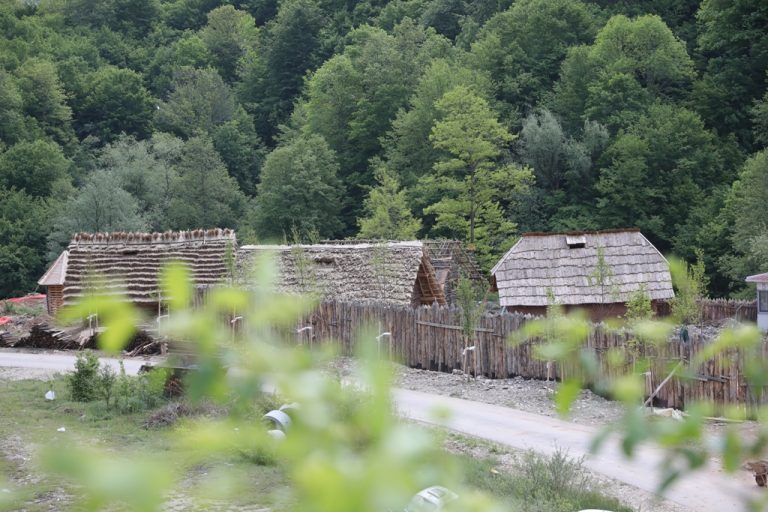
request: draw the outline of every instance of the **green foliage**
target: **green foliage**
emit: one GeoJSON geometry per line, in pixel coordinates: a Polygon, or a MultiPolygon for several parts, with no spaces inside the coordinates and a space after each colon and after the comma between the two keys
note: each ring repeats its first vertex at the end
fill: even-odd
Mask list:
{"type": "MultiPolygon", "coordinates": [[[[106,404],[120,414],[130,414],[155,408],[161,405],[166,401],[165,388],[169,373],[165,368],[156,368],[136,376],[128,376],[121,361],[119,374],[112,372],[113,384],[113,401],[110,405],[110,399],[105,397],[106,404]]],[[[102,370],[107,367],[103,365],[102,370]]]]}
{"type": "Polygon", "coordinates": [[[168,209],[168,214],[171,225],[181,229],[225,227],[237,227],[245,210],[245,196],[238,187],[237,182],[227,173],[227,169],[215,149],[210,139],[204,136],[190,138],[184,145],[176,168],[179,175],[168,209]]]}
{"type": "Polygon", "coordinates": [[[158,105],[155,118],[157,126],[161,129],[184,138],[189,138],[203,133],[212,134],[217,127],[236,118],[239,106],[234,94],[215,69],[192,69],[186,68],[176,73],[168,99],[158,105]]]}
{"type": "Polygon", "coordinates": [[[671,301],[671,307],[672,317],[681,324],[697,324],[701,318],[701,306],[698,302],[705,296],[707,285],[705,272],[703,251],[696,250],[697,260],[692,266],[680,261],[670,263],[670,267],[676,292],[675,296],[671,301]]]}
{"type": "Polygon", "coordinates": [[[768,21],[768,7],[761,0],[749,0],[738,2],[722,2],[714,0],[703,0],[696,18],[699,36],[697,52],[703,56],[706,63],[704,77],[694,85],[693,104],[710,126],[716,126],[722,134],[733,133],[747,148],[751,148],[752,136],[750,129],[749,110],[753,102],[763,96],[768,85],[766,74],[768,67],[768,35],[764,29],[768,21]]]}
{"type": "Polygon", "coordinates": [[[434,164],[435,174],[422,179],[421,187],[436,189],[441,199],[425,209],[425,213],[437,216],[432,233],[466,241],[472,249],[476,249],[482,264],[489,265],[494,256],[510,244],[515,224],[505,217],[499,202],[516,190],[523,189],[531,182],[531,170],[501,161],[504,145],[512,140],[513,136],[500,124],[486,102],[464,87],[459,86],[445,94],[436,105],[443,115],[441,120],[433,126],[430,139],[436,148],[444,151],[447,156],[434,164]]]}
{"type": "Polygon", "coordinates": [[[25,193],[3,188],[0,192],[0,251],[0,297],[10,297],[22,295],[35,288],[37,281],[45,270],[46,238],[50,229],[50,220],[51,212],[50,205],[46,200],[32,197],[25,193]]]}
{"type": "Polygon", "coordinates": [[[235,79],[240,61],[248,51],[254,48],[256,42],[257,32],[255,21],[248,13],[236,9],[230,5],[225,5],[212,10],[207,14],[208,22],[200,33],[201,38],[211,55],[215,65],[223,78],[230,82],[235,79]]]}
{"type": "Polygon", "coordinates": [[[103,377],[100,367],[98,356],[94,353],[90,351],[85,351],[77,354],[75,365],[75,370],[67,376],[67,383],[72,401],[88,402],[98,399],[104,392],[104,384],[111,386],[114,382],[114,373],[107,375],[107,380],[103,381],[103,377]]]}
{"type": "Polygon", "coordinates": [[[594,43],[589,46],[575,46],[570,49],[561,69],[560,79],[555,88],[555,107],[570,128],[577,126],[587,119],[599,122],[614,130],[630,125],[640,111],[652,103],[654,98],[669,99],[680,98],[683,90],[690,85],[694,76],[693,63],[687,53],[684,43],[678,40],[658,16],[641,16],[635,19],[630,19],[624,16],[613,16],[598,33],[594,43]]]}
{"type": "Polygon", "coordinates": [[[461,276],[456,286],[456,295],[457,303],[461,309],[462,326],[462,333],[467,341],[473,340],[475,334],[475,330],[481,317],[485,313],[484,293],[485,291],[483,286],[478,286],[476,282],[464,276],[461,276]]]}
{"type": "Polygon", "coordinates": [[[610,163],[601,170],[596,188],[601,194],[598,204],[608,227],[636,226],[652,233],[662,249],[666,249],[674,239],[682,234],[679,230],[689,215],[693,205],[702,200],[717,183],[724,181],[723,159],[718,151],[714,134],[707,130],[698,115],[686,109],[666,105],[656,104],[649,108],[632,128],[620,134],[606,150],[603,160],[610,163]],[[662,210],[652,205],[660,203],[666,205],[662,210]]]}
{"type": "Polygon", "coordinates": [[[607,262],[605,258],[604,247],[597,247],[597,263],[591,273],[587,276],[587,280],[590,286],[600,289],[600,303],[604,304],[607,302],[614,302],[617,294],[617,286],[613,269],[607,262]]]}
{"type": "Polygon", "coordinates": [[[33,118],[47,136],[48,135],[61,144],[65,144],[71,141],[73,134],[69,122],[72,116],[72,112],[66,101],[67,97],[57,73],[57,68],[52,62],[38,59],[29,59],[16,72],[18,79],[18,89],[21,93],[23,104],[24,113],[33,118]]]}
{"type": "Polygon", "coordinates": [[[51,194],[57,181],[66,180],[69,164],[60,147],[54,142],[39,139],[31,142],[19,142],[0,155],[0,185],[4,188],[12,188],[26,193],[35,197],[46,197],[51,194]]]}
{"type": "Polygon", "coordinates": [[[406,191],[402,190],[396,177],[389,173],[385,166],[381,165],[374,170],[378,183],[377,187],[372,188],[364,204],[365,211],[367,216],[359,220],[360,231],[358,237],[364,239],[400,240],[407,240],[415,238],[421,227],[421,222],[413,216],[407,202],[406,191]]]}
{"type": "MultiPolygon", "coordinates": [[[[731,3],[714,0],[588,0],[404,0],[355,2],[298,0],[246,0],[228,4],[215,0],[57,0],[43,3],[5,2],[0,12],[0,185],[44,199],[60,217],[68,216],[63,207],[85,193],[97,169],[111,174],[120,219],[135,201],[140,222],[116,222],[117,229],[139,225],[152,230],[181,229],[215,221],[239,227],[241,240],[254,240],[262,209],[257,194],[266,154],[298,137],[321,136],[336,156],[335,208],[323,233],[346,237],[357,235],[371,189],[383,190],[376,175],[383,171],[399,182],[396,211],[414,216],[407,233],[420,226],[415,236],[449,236],[474,241],[484,268],[493,264],[506,249],[517,231],[576,231],[637,226],[661,251],[692,260],[695,246],[705,249],[712,294],[742,294],[744,272],[762,271],[762,234],[734,235],[737,224],[748,223],[726,198],[741,165],[766,145],[768,11],[760,0],[731,3]],[[479,197],[472,227],[472,201],[435,166],[456,158],[449,148],[429,138],[448,113],[437,102],[459,85],[485,101],[487,112],[508,133],[519,133],[519,139],[496,141],[500,152],[490,159],[501,182],[486,180],[499,191],[494,197],[479,197]],[[161,153],[162,147],[178,145],[158,132],[167,132],[183,139],[208,138],[218,156],[208,160],[223,185],[226,206],[208,218],[197,212],[196,197],[182,181],[178,152],[161,153]]],[[[23,286],[40,267],[37,246],[11,241],[0,244],[4,271],[23,273],[13,286],[23,286]]],[[[55,249],[64,246],[79,221],[56,225],[55,249]]],[[[315,182],[312,174],[291,177],[291,188],[309,189],[315,182]]],[[[273,230],[278,238],[296,221],[294,217],[273,230]]],[[[35,228],[20,238],[38,239],[35,228]]]]}
{"type": "Polygon", "coordinates": [[[653,310],[650,296],[648,295],[645,283],[642,283],[637,290],[631,294],[627,303],[627,310],[625,316],[626,320],[630,323],[634,323],[642,321],[649,320],[653,317],[653,310]]]}
{"type": "Polygon", "coordinates": [[[579,0],[525,0],[515,2],[509,9],[494,16],[484,25],[471,49],[471,61],[473,66],[494,77],[494,95],[503,105],[504,116],[513,120],[540,102],[557,78],[561,63],[570,47],[591,42],[596,32],[594,9],[579,0]]]}
{"type": "Polygon", "coordinates": [[[727,231],[722,235],[730,238],[731,254],[726,255],[717,263],[736,285],[736,290],[744,288],[743,280],[748,275],[762,272],[768,265],[768,259],[765,250],[768,239],[768,229],[757,213],[768,198],[768,183],[765,178],[768,173],[768,150],[762,150],[745,162],[739,172],[738,178],[733,184],[728,194],[723,214],[727,231]]]}
{"type": "Polygon", "coordinates": [[[152,114],[156,105],[143,83],[142,76],[132,70],[113,67],[104,67],[93,73],[89,78],[86,88],[86,95],[76,117],[79,136],[93,136],[104,142],[109,142],[122,133],[142,138],[148,137],[151,133],[152,114]]]}
{"type": "Polygon", "coordinates": [[[320,136],[311,135],[298,137],[277,148],[267,156],[262,171],[261,181],[259,185],[255,224],[260,236],[276,238],[288,233],[294,228],[304,232],[316,230],[322,237],[332,237],[340,228],[338,217],[341,195],[337,178],[338,166],[334,153],[320,136]]]}
{"type": "Polygon", "coordinates": [[[466,480],[479,489],[503,497],[505,503],[514,510],[523,510],[527,512],[571,511],[589,509],[629,512],[629,508],[620,504],[618,500],[601,495],[597,491],[599,485],[589,475],[581,459],[575,459],[559,448],[547,457],[529,450],[516,457],[509,474],[498,469],[498,464],[492,459],[479,459],[475,457],[463,457],[462,464],[465,468],[466,480]]]}
{"type": "Polygon", "coordinates": [[[53,228],[49,236],[50,259],[55,258],[68,243],[73,233],[82,232],[145,231],[148,224],[141,214],[138,201],[120,186],[119,176],[105,171],[98,171],[89,176],[82,189],[62,204],[56,213],[53,223],[53,228]]]}
{"type": "Polygon", "coordinates": [[[392,128],[382,141],[386,166],[399,176],[404,186],[412,187],[421,176],[429,173],[442,153],[432,145],[429,139],[433,125],[440,119],[441,115],[435,104],[449,91],[459,85],[465,86],[481,97],[488,97],[487,92],[490,88],[490,81],[487,76],[450,60],[439,58],[430,62],[420,79],[406,108],[398,112],[392,123],[392,128]]]}

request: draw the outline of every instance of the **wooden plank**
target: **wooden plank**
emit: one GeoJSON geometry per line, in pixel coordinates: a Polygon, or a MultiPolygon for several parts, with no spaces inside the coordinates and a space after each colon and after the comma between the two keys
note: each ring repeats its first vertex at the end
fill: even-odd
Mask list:
{"type": "MultiPolygon", "coordinates": [[[[460,326],[443,324],[434,322],[418,321],[417,324],[422,325],[453,330],[461,331],[464,329],[460,326]]],[[[479,332],[485,332],[494,333],[494,329],[480,328],[475,328],[474,331],[479,332]]]]}

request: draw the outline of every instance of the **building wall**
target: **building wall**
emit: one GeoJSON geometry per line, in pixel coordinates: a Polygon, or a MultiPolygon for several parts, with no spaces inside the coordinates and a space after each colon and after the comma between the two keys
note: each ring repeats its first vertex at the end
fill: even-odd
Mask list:
{"type": "Polygon", "coordinates": [[[58,310],[62,307],[63,303],[63,285],[52,285],[47,287],[46,293],[47,297],[46,304],[47,302],[47,310],[50,315],[55,315],[58,310]]]}
{"type": "MultiPolygon", "coordinates": [[[[594,304],[564,305],[563,308],[566,313],[571,313],[577,311],[585,311],[589,319],[594,322],[598,322],[605,319],[622,317],[626,316],[627,308],[625,303],[610,303],[606,304],[594,304]]],[[[506,309],[510,312],[539,316],[546,315],[547,306],[507,306],[506,309]]],[[[668,316],[668,308],[666,301],[652,301],[652,307],[655,315],[660,316],[668,316]]],[[[766,320],[768,323],[768,314],[766,314],[766,320]]]]}
{"type": "MultiPolygon", "coordinates": [[[[564,305],[563,308],[566,314],[578,311],[583,311],[591,321],[598,322],[604,319],[621,317],[626,314],[626,304],[622,303],[611,303],[607,304],[594,304],[564,305]]],[[[542,316],[546,314],[547,306],[507,306],[507,311],[523,314],[542,316]]]]}
{"type": "Polygon", "coordinates": [[[758,294],[757,301],[757,323],[760,330],[764,332],[768,331],[768,312],[761,312],[760,310],[766,307],[761,307],[761,303],[759,299],[759,295],[761,291],[763,292],[768,291],[768,283],[757,283],[757,286],[756,286],[758,294]]]}

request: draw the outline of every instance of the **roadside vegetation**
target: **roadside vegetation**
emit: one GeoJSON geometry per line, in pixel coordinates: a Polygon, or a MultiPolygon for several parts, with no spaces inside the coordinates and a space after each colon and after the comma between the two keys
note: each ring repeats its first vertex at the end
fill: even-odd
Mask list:
{"type": "MultiPolygon", "coordinates": [[[[171,464],[185,469],[178,483],[166,492],[165,505],[182,504],[191,509],[223,509],[240,505],[268,507],[277,512],[295,510],[290,497],[290,478],[273,450],[256,447],[186,468],[187,454],[175,443],[175,437],[198,421],[228,418],[236,404],[193,403],[183,398],[165,399],[161,392],[152,407],[125,408],[115,405],[133,400],[133,393],[122,397],[119,385],[108,402],[97,371],[93,381],[97,393],[89,400],[74,400],[71,395],[74,372],[45,381],[28,380],[0,382],[0,408],[4,411],[0,423],[0,467],[10,478],[16,493],[15,500],[0,510],[12,510],[21,506],[28,511],[50,510],[51,506],[66,508],[77,502],[81,489],[32,462],[43,446],[75,443],[98,447],[121,456],[140,457],[159,452],[171,464]],[[193,488],[205,480],[201,475],[215,472],[222,467],[235,467],[238,479],[248,481],[235,496],[224,496],[221,501],[208,487],[201,494],[193,488]],[[52,390],[58,394],[56,400],[45,400],[45,393],[52,390]]],[[[501,467],[493,456],[478,458],[458,453],[447,456],[463,471],[462,486],[485,492],[497,499],[508,512],[569,512],[584,508],[604,508],[619,512],[629,512],[633,510],[598,493],[580,462],[559,451],[550,458],[526,452],[516,467],[501,467]]],[[[259,424],[264,413],[280,406],[275,396],[266,395],[252,405],[247,415],[253,423],[259,424]]],[[[344,405],[345,414],[354,414],[359,397],[344,405]]],[[[142,378],[122,376],[138,387],[142,378]]],[[[470,447],[474,441],[468,438],[459,441],[470,447]]],[[[459,438],[452,436],[452,446],[459,438]]],[[[439,440],[443,433],[435,433],[439,440]]]]}

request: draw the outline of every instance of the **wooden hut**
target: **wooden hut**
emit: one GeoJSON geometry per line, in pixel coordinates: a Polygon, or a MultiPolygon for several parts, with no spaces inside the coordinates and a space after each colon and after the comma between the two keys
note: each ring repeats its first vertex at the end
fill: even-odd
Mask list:
{"type": "Polygon", "coordinates": [[[159,280],[160,271],[168,262],[177,261],[187,265],[196,285],[209,285],[217,283],[228,276],[230,266],[226,260],[228,254],[234,258],[236,239],[234,231],[219,229],[156,233],[80,233],[73,237],[66,251],[61,254],[38,283],[47,287],[49,311],[52,315],[63,305],[72,305],[89,293],[89,287],[96,286],[99,293],[114,294],[125,294],[132,303],[156,312],[162,297],[159,280]]]}
{"type": "Polygon", "coordinates": [[[46,304],[48,313],[52,315],[63,305],[63,294],[66,271],[68,264],[69,251],[65,250],[57,258],[42,277],[38,281],[38,285],[46,287],[46,304]]]}
{"type": "Polygon", "coordinates": [[[377,302],[395,305],[414,305],[446,304],[445,296],[436,278],[435,271],[421,242],[384,242],[380,243],[353,243],[302,245],[258,245],[242,246],[237,253],[237,278],[247,285],[254,267],[262,256],[270,256],[276,259],[278,274],[276,282],[277,290],[284,293],[316,293],[327,299],[363,303],[377,302]]]}
{"type": "Polygon", "coordinates": [[[436,277],[446,296],[448,304],[456,304],[456,289],[461,278],[469,279],[477,286],[487,291],[488,281],[471,253],[467,252],[460,241],[456,240],[441,239],[437,240],[423,240],[425,249],[435,269],[436,277]]]}
{"type": "Polygon", "coordinates": [[[492,269],[492,287],[498,291],[500,304],[509,310],[528,314],[544,314],[549,303],[553,301],[563,306],[566,310],[578,308],[586,310],[593,320],[622,315],[626,312],[626,301],[643,285],[653,304],[674,297],[668,263],[658,250],[637,230],[613,230],[597,232],[546,233],[526,233],[492,269]]]}

